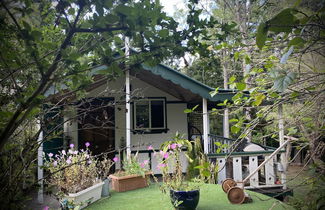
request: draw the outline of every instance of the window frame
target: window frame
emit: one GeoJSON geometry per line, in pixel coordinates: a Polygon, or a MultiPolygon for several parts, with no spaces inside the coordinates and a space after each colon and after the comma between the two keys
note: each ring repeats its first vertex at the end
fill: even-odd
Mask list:
{"type": "Polygon", "coordinates": [[[167,127],[167,113],[166,98],[164,97],[148,97],[139,99],[133,101],[133,125],[133,133],[139,133],[143,134],[148,133],[161,133],[165,132],[165,133],[169,130],[167,127]],[[149,127],[142,128],[138,128],[136,125],[137,115],[137,102],[142,102],[144,101],[148,101],[149,111],[149,127]],[[163,118],[163,122],[164,126],[162,127],[157,127],[153,128],[152,125],[151,105],[152,100],[153,101],[162,101],[163,103],[163,112],[164,110],[163,118]]]}

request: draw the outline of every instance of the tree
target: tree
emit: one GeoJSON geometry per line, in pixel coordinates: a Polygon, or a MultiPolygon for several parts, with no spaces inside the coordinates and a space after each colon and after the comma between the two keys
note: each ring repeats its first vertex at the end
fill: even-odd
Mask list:
{"type": "MultiPolygon", "coordinates": [[[[0,2],[0,45],[1,49],[0,58],[0,149],[3,172],[1,176],[2,189],[0,193],[1,204],[10,208],[21,201],[21,181],[34,162],[39,145],[36,140],[41,130],[35,126],[37,122],[42,122],[45,115],[66,103],[71,95],[75,97],[81,97],[86,87],[96,79],[91,73],[93,68],[99,65],[106,64],[107,68],[97,72],[105,78],[113,79],[122,74],[127,67],[135,67],[141,63],[145,62],[150,65],[156,64],[171,56],[182,56],[188,47],[182,44],[182,40],[192,40],[205,29],[205,22],[198,19],[198,11],[193,7],[187,17],[198,24],[185,30],[177,30],[178,23],[162,12],[159,1],[149,0],[138,1],[120,0],[82,0],[40,1],[34,2],[27,0],[14,2],[5,0],[0,2]],[[46,97],[47,93],[53,87],[64,93],[57,104],[48,110],[43,108],[43,104],[51,102],[51,98],[46,97]],[[129,37],[136,52],[127,58],[123,50],[125,36],[129,37]]],[[[54,128],[48,136],[57,134],[54,128]]]]}

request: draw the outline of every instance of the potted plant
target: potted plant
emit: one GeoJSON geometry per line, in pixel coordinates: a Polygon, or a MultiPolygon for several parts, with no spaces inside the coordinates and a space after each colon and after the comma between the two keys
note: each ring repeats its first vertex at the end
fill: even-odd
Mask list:
{"type": "MultiPolygon", "coordinates": [[[[164,193],[169,193],[172,203],[176,209],[195,210],[199,202],[200,192],[199,187],[200,181],[195,179],[190,181],[186,180],[183,174],[182,169],[181,155],[183,148],[187,148],[187,153],[192,150],[192,146],[191,142],[183,138],[178,132],[172,141],[168,141],[162,144],[161,149],[159,153],[161,160],[158,166],[162,173],[163,178],[162,180],[162,184],[160,188],[164,193]]],[[[190,162],[192,161],[187,154],[185,154],[187,158],[190,162]]]]}
{"type": "MultiPolygon", "coordinates": [[[[132,155],[128,158],[122,161],[123,169],[109,176],[111,180],[112,184],[112,189],[118,192],[123,192],[137,189],[147,187],[148,185],[149,176],[152,174],[148,169],[149,160],[144,160],[141,164],[138,160],[138,153],[134,154],[136,155],[132,155]]],[[[115,162],[119,161],[118,157],[112,158],[115,162]]]]}
{"type": "Polygon", "coordinates": [[[57,191],[56,195],[60,201],[62,208],[65,209],[83,208],[101,198],[102,185],[105,183],[99,179],[99,168],[97,167],[98,161],[91,153],[89,150],[90,143],[86,142],[86,150],[74,150],[74,145],[70,143],[70,148],[68,151],[62,150],[55,156],[51,153],[49,153],[45,161],[44,166],[50,174],[47,180],[50,185],[56,187],[57,191]]]}

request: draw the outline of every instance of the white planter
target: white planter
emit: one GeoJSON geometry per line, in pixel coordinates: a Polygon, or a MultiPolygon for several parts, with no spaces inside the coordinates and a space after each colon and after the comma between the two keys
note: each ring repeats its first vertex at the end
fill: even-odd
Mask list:
{"type": "Polygon", "coordinates": [[[101,197],[102,187],[104,183],[105,182],[101,182],[99,183],[94,185],[77,193],[70,193],[66,196],[66,200],[67,199],[74,202],[76,205],[83,203],[84,204],[80,207],[83,208],[84,208],[90,204],[100,199],[101,197]]]}

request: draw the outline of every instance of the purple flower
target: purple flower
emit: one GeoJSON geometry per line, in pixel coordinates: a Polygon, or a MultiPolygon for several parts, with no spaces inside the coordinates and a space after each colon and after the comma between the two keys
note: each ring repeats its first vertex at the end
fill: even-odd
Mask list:
{"type": "Polygon", "coordinates": [[[90,160],[86,162],[89,164],[91,164],[93,162],[90,160]]]}
{"type": "Polygon", "coordinates": [[[78,151],[74,151],[73,155],[74,153],[75,155],[78,154],[78,151]]]}
{"type": "Polygon", "coordinates": [[[49,210],[49,206],[44,206],[42,210],[49,210]]]}
{"type": "Polygon", "coordinates": [[[167,159],[169,156],[170,155],[166,152],[163,156],[164,159],[167,159]]]}
{"type": "Polygon", "coordinates": [[[173,143],[174,144],[171,144],[170,148],[174,150],[175,149],[177,148],[177,144],[173,143]]]}
{"type": "Polygon", "coordinates": [[[53,164],[54,167],[58,166],[57,165],[57,161],[54,161],[53,164]]]}
{"type": "Polygon", "coordinates": [[[114,162],[118,162],[119,160],[119,158],[118,157],[114,157],[113,160],[114,162]]]}
{"type": "Polygon", "coordinates": [[[70,148],[74,148],[74,144],[70,144],[70,146],[69,144],[70,148]]]}
{"type": "Polygon", "coordinates": [[[53,157],[53,153],[49,153],[48,155],[50,158],[53,157]]]}
{"type": "Polygon", "coordinates": [[[166,164],[162,163],[161,163],[157,165],[157,168],[160,170],[165,167],[166,167],[166,164]]]}
{"type": "Polygon", "coordinates": [[[65,155],[66,155],[66,151],[64,150],[62,150],[62,154],[65,155]]]}
{"type": "Polygon", "coordinates": [[[144,168],[145,166],[144,162],[143,164],[142,162],[140,165],[141,168],[144,168]]]}
{"type": "Polygon", "coordinates": [[[149,160],[144,160],[143,162],[144,164],[148,164],[149,162],[149,160]]]}
{"type": "Polygon", "coordinates": [[[87,141],[85,144],[86,147],[89,147],[90,145],[89,141],[88,143],[87,141]]]}
{"type": "Polygon", "coordinates": [[[71,164],[71,159],[67,159],[66,162],[68,165],[71,164]]]}
{"type": "Polygon", "coordinates": [[[153,150],[153,146],[151,145],[149,145],[148,148],[148,150],[153,150]]]}

